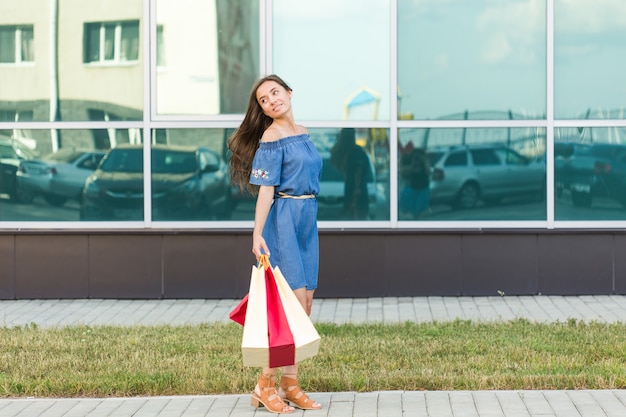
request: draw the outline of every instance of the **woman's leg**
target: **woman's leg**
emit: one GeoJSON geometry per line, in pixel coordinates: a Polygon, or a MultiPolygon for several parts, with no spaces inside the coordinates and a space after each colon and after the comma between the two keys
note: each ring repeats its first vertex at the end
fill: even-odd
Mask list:
{"type": "Polygon", "coordinates": [[[284,402],[283,398],[278,393],[276,386],[276,382],[277,368],[263,368],[257,384],[252,395],[251,402],[251,406],[258,407],[265,406],[268,411],[275,413],[291,413],[295,411],[295,409],[284,402]]]}
{"type": "Polygon", "coordinates": [[[307,290],[305,287],[294,290],[294,293],[301,304],[306,313],[310,316],[311,311],[313,302],[314,290],[307,290]]]}

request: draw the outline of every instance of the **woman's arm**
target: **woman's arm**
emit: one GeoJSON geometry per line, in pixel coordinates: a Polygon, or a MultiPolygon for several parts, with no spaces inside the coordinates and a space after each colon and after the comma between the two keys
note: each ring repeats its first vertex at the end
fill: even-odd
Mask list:
{"type": "Polygon", "coordinates": [[[274,198],[274,186],[261,186],[260,185],[256,203],[253,235],[253,244],[252,251],[257,259],[258,260],[262,254],[270,255],[270,254],[265,241],[262,235],[265,223],[274,198]]]}

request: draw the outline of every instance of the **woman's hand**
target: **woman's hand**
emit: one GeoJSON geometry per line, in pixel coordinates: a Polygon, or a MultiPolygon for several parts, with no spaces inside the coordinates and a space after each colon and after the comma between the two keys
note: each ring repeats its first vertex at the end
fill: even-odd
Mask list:
{"type": "Polygon", "coordinates": [[[269,257],[270,253],[265,241],[263,237],[259,234],[253,234],[253,242],[252,251],[258,261],[263,253],[269,257]]]}

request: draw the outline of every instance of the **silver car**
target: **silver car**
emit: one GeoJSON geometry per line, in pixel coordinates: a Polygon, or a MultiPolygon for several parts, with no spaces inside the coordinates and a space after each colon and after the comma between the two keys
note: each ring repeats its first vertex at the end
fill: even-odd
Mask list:
{"type": "Polygon", "coordinates": [[[427,149],[432,170],[432,175],[430,183],[431,195],[431,203],[448,204],[455,208],[464,209],[473,208],[481,200],[488,204],[496,204],[505,197],[532,196],[540,197],[545,195],[546,175],[545,161],[541,159],[533,159],[522,155],[512,149],[502,145],[478,145],[474,146],[454,146],[441,149],[427,149]]]}
{"type": "Polygon", "coordinates": [[[93,172],[106,152],[97,150],[78,150],[70,148],[65,148],[39,159],[34,159],[21,162],[16,175],[18,200],[27,203],[32,202],[34,197],[40,195],[50,204],[56,206],[62,206],[69,199],[77,199],[80,195],[86,179],[93,172]]]}

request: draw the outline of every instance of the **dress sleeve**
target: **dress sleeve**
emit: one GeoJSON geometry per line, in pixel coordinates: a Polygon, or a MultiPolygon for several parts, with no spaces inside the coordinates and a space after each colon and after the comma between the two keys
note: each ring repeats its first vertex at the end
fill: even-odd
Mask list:
{"type": "Polygon", "coordinates": [[[275,147],[261,147],[257,150],[253,160],[251,173],[250,176],[250,183],[254,185],[265,186],[278,186],[280,183],[283,154],[282,149],[275,147]]]}

